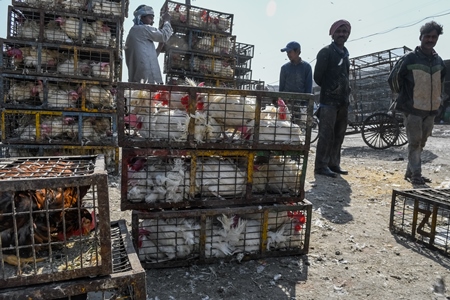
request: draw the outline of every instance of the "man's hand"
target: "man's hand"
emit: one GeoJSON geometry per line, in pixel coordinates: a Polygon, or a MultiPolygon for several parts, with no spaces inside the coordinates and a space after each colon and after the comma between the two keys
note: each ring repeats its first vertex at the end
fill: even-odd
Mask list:
{"type": "Polygon", "coordinates": [[[171,20],[171,16],[167,11],[165,12],[164,12],[161,18],[163,22],[167,22],[165,21],[170,22],[171,20]]]}

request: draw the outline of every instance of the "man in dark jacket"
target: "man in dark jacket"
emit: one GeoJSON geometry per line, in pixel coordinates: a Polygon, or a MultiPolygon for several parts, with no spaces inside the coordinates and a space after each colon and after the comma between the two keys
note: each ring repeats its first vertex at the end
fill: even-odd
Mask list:
{"type": "Polygon", "coordinates": [[[334,41],[331,44],[321,49],[317,55],[317,59],[314,72],[314,79],[317,85],[321,87],[320,95],[319,118],[319,138],[316,151],[315,168],[315,174],[323,175],[331,177],[337,177],[337,174],[347,174],[349,172],[340,168],[341,149],[347,127],[350,88],[349,81],[349,53],[347,49],[344,45],[350,34],[351,30],[351,26],[349,22],[345,20],[339,20],[332,24],[329,33],[334,41]]]}
{"type": "Polygon", "coordinates": [[[405,179],[409,181],[414,185],[421,185],[431,181],[427,178],[422,176],[421,161],[421,153],[426,143],[428,137],[431,135],[434,123],[434,119],[441,104],[443,92],[443,83],[445,78],[446,70],[444,62],[434,49],[439,37],[443,32],[443,26],[433,21],[423,25],[420,29],[420,34],[419,39],[421,43],[415,50],[404,55],[396,64],[390,74],[388,81],[392,91],[398,94],[395,104],[395,109],[404,113],[404,121],[408,142],[408,163],[405,175],[405,179]]]}

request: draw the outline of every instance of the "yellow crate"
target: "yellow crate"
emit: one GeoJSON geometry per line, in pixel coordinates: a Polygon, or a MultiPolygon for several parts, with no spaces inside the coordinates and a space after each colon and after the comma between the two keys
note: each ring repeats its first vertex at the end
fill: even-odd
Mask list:
{"type": "Polygon", "coordinates": [[[116,131],[116,114],[49,111],[27,110],[2,110],[2,140],[4,143],[19,144],[45,144],[68,145],[111,146],[116,146],[116,141],[115,133],[116,131]]]}
{"type": "Polygon", "coordinates": [[[222,207],[230,205],[245,205],[265,203],[292,203],[300,201],[304,198],[304,185],[306,172],[307,158],[301,152],[289,151],[220,150],[179,150],[122,148],[121,210],[136,209],[145,209],[203,207],[222,207]]]}

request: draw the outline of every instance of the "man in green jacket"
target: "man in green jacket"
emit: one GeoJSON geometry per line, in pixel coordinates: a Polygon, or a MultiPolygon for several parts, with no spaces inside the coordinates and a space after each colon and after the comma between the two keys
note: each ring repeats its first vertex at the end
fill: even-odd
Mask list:
{"type": "Polygon", "coordinates": [[[439,37],[443,32],[443,26],[433,21],[423,25],[420,29],[420,34],[419,39],[421,43],[415,50],[404,55],[396,64],[390,74],[388,82],[392,91],[398,94],[395,104],[395,109],[404,113],[404,121],[408,142],[408,163],[405,175],[405,179],[409,181],[414,185],[423,185],[427,182],[432,182],[427,178],[422,176],[421,159],[421,154],[429,136],[431,135],[434,124],[434,120],[442,101],[443,91],[443,83],[445,78],[446,70],[444,62],[434,49],[439,37]]]}

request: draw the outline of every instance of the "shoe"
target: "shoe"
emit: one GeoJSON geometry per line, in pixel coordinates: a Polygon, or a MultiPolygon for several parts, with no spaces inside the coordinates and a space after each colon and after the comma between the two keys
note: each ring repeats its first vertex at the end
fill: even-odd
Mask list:
{"type": "MultiPolygon", "coordinates": [[[[414,177],[415,182],[416,181],[420,181],[420,179],[425,183],[430,183],[433,181],[429,178],[424,176],[420,176],[418,177],[414,177]]],[[[408,181],[409,182],[413,183],[412,176],[409,174],[405,174],[404,179],[408,181]]]]}
{"type": "Polygon", "coordinates": [[[425,185],[425,180],[421,177],[412,177],[410,181],[412,183],[410,184],[417,185],[425,185]]]}
{"type": "Polygon", "coordinates": [[[334,178],[338,177],[336,176],[338,175],[329,169],[331,168],[326,167],[325,168],[317,169],[314,172],[315,174],[322,175],[334,178]]]}
{"type": "Polygon", "coordinates": [[[337,167],[329,167],[329,169],[333,172],[344,175],[348,175],[348,171],[346,170],[341,169],[339,166],[337,167]]]}

